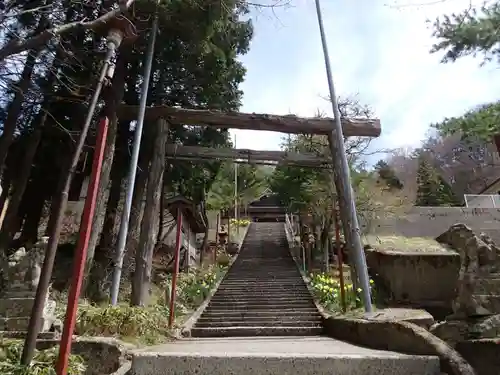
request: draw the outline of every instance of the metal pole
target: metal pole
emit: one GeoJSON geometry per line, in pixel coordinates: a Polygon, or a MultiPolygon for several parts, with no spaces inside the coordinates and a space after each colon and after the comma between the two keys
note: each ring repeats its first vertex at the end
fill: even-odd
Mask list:
{"type": "Polygon", "coordinates": [[[329,141],[332,154],[332,158],[339,158],[340,173],[343,193],[348,206],[346,210],[348,214],[348,225],[350,230],[356,269],[362,291],[361,295],[366,312],[373,312],[370,293],[369,280],[364,250],[361,239],[359,225],[356,211],[355,198],[350,183],[351,182],[349,165],[346,157],[340,113],[333,80],[326,38],[324,28],[320,3],[320,0],[315,0],[317,16],[321,39],[324,57],[330,97],[334,116],[334,122],[335,126],[329,138],[329,141]]]}
{"type": "Polygon", "coordinates": [[[76,315],[83,278],[88,247],[91,231],[101,174],[101,170],[104,154],[108,129],[108,117],[103,117],[100,122],[97,133],[97,137],[88,191],[85,203],[79,232],[79,236],[74,263],[73,273],[73,277],[69,294],[65,319],[59,350],[59,355],[56,367],[56,371],[57,375],[66,375],[68,371],[68,362],[71,351],[72,338],[76,321],[76,315]]]}
{"type": "MultiPolygon", "coordinates": [[[[238,163],[234,162],[234,174],[235,172],[234,179],[234,186],[235,184],[234,193],[234,216],[236,224],[236,230],[238,237],[239,235],[239,226],[237,220],[238,222],[238,185],[237,181],[238,175],[238,163]]],[[[235,140],[234,147],[236,150],[236,133],[235,136],[235,140]]]]}
{"type": "Polygon", "coordinates": [[[64,182],[63,189],[60,196],[52,233],[50,235],[42,268],[28,327],[27,334],[24,344],[21,360],[21,365],[29,365],[33,357],[36,344],[36,340],[40,330],[40,325],[42,321],[43,313],[51,279],[53,267],[58,245],[62,223],[68,200],[68,194],[71,184],[72,179],[79,161],[80,157],[97,104],[101,90],[113,56],[117,46],[113,43],[108,43],[106,54],[99,78],[88,111],[87,116],[81,130],[72,158],[69,172],[64,182]]]}
{"type": "Polygon", "coordinates": [[[173,324],[175,316],[175,304],[176,294],[177,278],[179,270],[180,264],[180,257],[182,221],[182,212],[180,206],[178,209],[177,215],[176,246],[174,258],[174,267],[172,279],[169,312],[169,316],[168,327],[171,328],[173,324]]]}
{"type": "Polygon", "coordinates": [[[337,262],[339,271],[340,289],[341,298],[342,312],[346,312],[347,309],[345,291],[345,287],[343,271],[343,256],[341,246],[340,233],[339,212],[335,207],[334,209],[335,231],[337,257],[337,262]]]}
{"type": "Polygon", "coordinates": [[[120,229],[119,231],[111,290],[111,304],[115,306],[118,302],[118,295],[120,283],[129,223],[136,176],[144,119],[151,73],[152,63],[158,26],[158,14],[156,14],[152,27],[152,33],[150,37],[148,48],[146,54],[146,58],[144,70],[144,80],[142,86],[140,103],[138,117],[135,130],[133,145],[132,157],[127,179],[127,188],[125,202],[121,217],[120,229]]]}

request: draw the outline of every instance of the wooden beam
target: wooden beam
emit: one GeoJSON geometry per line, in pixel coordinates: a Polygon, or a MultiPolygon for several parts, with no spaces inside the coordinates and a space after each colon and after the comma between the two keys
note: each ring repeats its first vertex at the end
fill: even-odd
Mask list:
{"type": "MultiPolygon", "coordinates": [[[[334,127],[333,118],[304,118],[293,115],[281,116],[277,115],[234,112],[224,112],[208,110],[199,110],[187,109],[165,106],[147,107],[145,114],[146,120],[155,120],[162,117],[173,124],[198,125],[212,126],[222,128],[229,128],[251,130],[259,130],[298,134],[328,134],[334,127]]],[[[342,119],[343,136],[357,136],[378,137],[381,133],[380,119],[342,119]]],[[[121,105],[117,113],[119,118],[125,120],[135,120],[137,116],[138,106],[121,105]]]]}
{"type": "Polygon", "coordinates": [[[188,146],[168,144],[166,148],[167,155],[174,159],[182,160],[203,161],[216,159],[227,160],[231,160],[242,163],[249,163],[275,165],[280,164],[310,167],[319,167],[328,168],[332,163],[330,159],[312,154],[304,154],[292,153],[284,151],[260,151],[245,149],[234,149],[212,148],[193,146],[188,146]]]}

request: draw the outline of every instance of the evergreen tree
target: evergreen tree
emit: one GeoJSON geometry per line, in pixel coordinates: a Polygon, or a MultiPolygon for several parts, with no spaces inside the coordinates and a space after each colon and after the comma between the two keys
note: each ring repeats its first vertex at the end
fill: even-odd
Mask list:
{"type": "Polygon", "coordinates": [[[419,167],[417,173],[417,198],[415,204],[417,206],[458,206],[462,204],[452,191],[450,186],[444,180],[435,170],[431,165],[424,157],[420,156],[419,161],[419,167]]]}
{"type": "Polygon", "coordinates": [[[375,166],[375,170],[378,174],[379,178],[385,182],[389,188],[402,189],[403,185],[399,178],[396,175],[394,170],[387,162],[383,160],[379,160],[375,166]]]}

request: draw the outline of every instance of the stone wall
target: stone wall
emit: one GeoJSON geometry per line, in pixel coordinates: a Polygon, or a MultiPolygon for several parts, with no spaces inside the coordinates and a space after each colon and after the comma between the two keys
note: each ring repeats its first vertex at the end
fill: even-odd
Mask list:
{"type": "Polygon", "coordinates": [[[475,232],[484,232],[490,236],[495,242],[500,244],[500,209],[488,208],[437,207],[412,207],[407,213],[398,216],[388,217],[383,213],[378,214],[381,218],[370,224],[370,232],[375,234],[384,235],[400,235],[408,237],[430,237],[434,238],[447,230],[452,224],[461,223],[468,225],[475,232]]]}
{"type": "Polygon", "coordinates": [[[418,252],[387,252],[372,250],[366,250],[366,257],[371,276],[375,280],[380,296],[384,302],[390,305],[401,305],[427,309],[440,316],[441,310],[445,316],[451,312],[452,302],[456,296],[456,288],[458,280],[460,265],[460,257],[458,253],[449,252],[436,252],[432,253],[418,252]]]}
{"type": "MultiPolygon", "coordinates": [[[[120,368],[126,364],[127,356],[127,351],[134,348],[133,346],[112,338],[98,337],[78,337],[73,340],[72,347],[72,354],[80,355],[87,364],[87,369],[84,375],[113,375],[120,374],[120,368]]],[[[60,344],[58,340],[37,340],[37,349],[42,350],[48,349],[60,344]]]]}
{"type": "Polygon", "coordinates": [[[473,366],[477,373],[477,375],[492,375],[500,373],[500,339],[483,339],[481,340],[474,340],[462,342],[457,344],[456,350],[473,366]]]}

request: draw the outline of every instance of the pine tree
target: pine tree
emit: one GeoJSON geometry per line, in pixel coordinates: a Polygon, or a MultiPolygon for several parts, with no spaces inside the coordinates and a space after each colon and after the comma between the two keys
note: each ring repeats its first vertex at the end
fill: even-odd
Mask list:
{"type": "Polygon", "coordinates": [[[417,173],[417,198],[415,204],[417,206],[458,206],[462,204],[452,191],[451,187],[446,182],[435,170],[429,162],[423,157],[419,157],[419,167],[417,173]]]}
{"type": "Polygon", "coordinates": [[[403,185],[399,178],[396,175],[394,170],[387,162],[383,160],[379,160],[374,167],[379,176],[379,178],[385,182],[389,188],[402,189],[403,185]]]}

